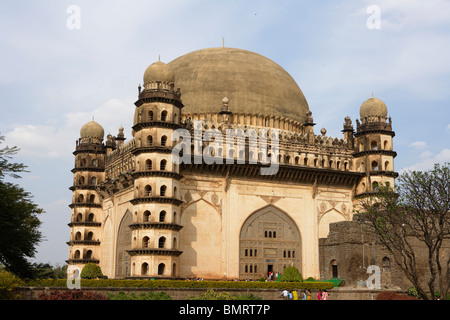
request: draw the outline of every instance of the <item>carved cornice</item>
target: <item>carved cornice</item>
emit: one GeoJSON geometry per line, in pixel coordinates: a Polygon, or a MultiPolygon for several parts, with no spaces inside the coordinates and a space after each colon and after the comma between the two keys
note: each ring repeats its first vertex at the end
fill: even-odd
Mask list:
{"type": "Polygon", "coordinates": [[[178,206],[182,204],[183,202],[184,201],[175,198],[167,197],[153,196],[155,197],[141,197],[130,200],[130,202],[134,205],[141,203],[168,203],[173,204],[178,206]]]}
{"type": "Polygon", "coordinates": [[[211,174],[231,178],[237,178],[252,179],[262,181],[278,181],[283,182],[287,181],[307,184],[326,185],[341,185],[349,187],[353,187],[355,183],[359,182],[361,178],[365,176],[366,173],[339,170],[335,170],[327,168],[317,168],[305,167],[297,165],[279,165],[278,171],[272,175],[261,175],[261,170],[264,166],[257,164],[212,164],[208,165],[204,164],[181,164],[180,171],[195,172],[201,174],[211,174]]]}
{"type": "Polygon", "coordinates": [[[391,156],[395,158],[397,156],[397,152],[390,150],[385,150],[379,149],[381,150],[369,150],[358,152],[353,154],[353,157],[356,158],[368,155],[374,155],[379,154],[384,155],[391,156]]]}
{"type": "Polygon", "coordinates": [[[133,180],[134,179],[141,177],[162,177],[171,178],[176,180],[180,180],[183,176],[175,172],[166,171],[162,170],[152,170],[148,171],[139,171],[132,173],[133,180]]]}
{"type": "Polygon", "coordinates": [[[126,251],[130,256],[141,255],[155,255],[174,256],[178,256],[182,254],[182,251],[169,249],[145,248],[140,248],[142,249],[138,249],[126,250],[126,251]]]}
{"type": "Polygon", "coordinates": [[[74,245],[100,245],[100,241],[96,240],[74,240],[66,242],[69,246],[74,245]]]}
{"type": "Polygon", "coordinates": [[[81,202],[79,203],[73,203],[69,205],[70,208],[74,208],[77,207],[77,208],[81,207],[98,208],[102,208],[102,206],[101,204],[85,202],[81,202]]]}
{"type": "Polygon", "coordinates": [[[75,221],[77,222],[72,222],[67,225],[70,227],[78,226],[91,227],[100,227],[101,225],[101,223],[99,222],[91,222],[75,221]]]}
{"type": "Polygon", "coordinates": [[[160,222],[141,222],[139,223],[134,223],[129,225],[129,228],[133,230],[140,229],[162,229],[178,231],[182,229],[184,227],[182,226],[177,224],[160,222]]]}
{"type": "Polygon", "coordinates": [[[144,128],[167,128],[175,130],[176,129],[181,128],[181,125],[175,123],[163,121],[153,121],[149,122],[137,123],[131,128],[136,131],[136,132],[144,128]]]}

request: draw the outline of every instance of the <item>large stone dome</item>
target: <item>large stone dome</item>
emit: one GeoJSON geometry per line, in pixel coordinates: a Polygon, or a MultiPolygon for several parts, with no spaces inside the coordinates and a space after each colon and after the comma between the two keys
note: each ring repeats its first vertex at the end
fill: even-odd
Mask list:
{"type": "Polygon", "coordinates": [[[306,120],[306,114],[309,110],[307,102],[300,88],[291,76],[280,66],[266,57],[250,51],[232,48],[221,47],[204,49],[192,52],[175,59],[168,64],[174,73],[175,79],[175,87],[180,89],[184,106],[182,113],[216,113],[220,110],[223,98],[228,97],[230,110],[239,113],[270,115],[283,117],[302,122],[306,120]]]}

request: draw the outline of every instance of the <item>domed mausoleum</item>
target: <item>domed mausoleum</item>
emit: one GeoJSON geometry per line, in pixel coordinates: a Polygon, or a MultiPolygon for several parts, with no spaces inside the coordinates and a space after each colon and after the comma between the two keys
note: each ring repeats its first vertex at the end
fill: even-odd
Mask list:
{"type": "Polygon", "coordinates": [[[252,51],[221,47],[194,51],[166,63],[159,61],[149,64],[139,84],[131,136],[126,138],[121,125],[116,136],[108,134],[105,141],[103,128],[93,120],[82,127],[76,146],[70,222],[69,268],[80,268],[90,262],[99,264],[104,275],[110,278],[169,278],[242,279],[266,277],[271,272],[281,274],[286,266],[296,266],[305,278],[329,278],[328,269],[331,264],[320,256],[319,239],[328,237],[331,223],[352,220],[355,199],[372,194],[382,184],[393,185],[395,176],[392,125],[385,102],[373,97],[362,103],[355,128],[350,117],[342,114],[343,128],[341,137],[329,137],[323,128],[316,130],[312,112],[299,86],[287,71],[271,60],[252,51]]]}

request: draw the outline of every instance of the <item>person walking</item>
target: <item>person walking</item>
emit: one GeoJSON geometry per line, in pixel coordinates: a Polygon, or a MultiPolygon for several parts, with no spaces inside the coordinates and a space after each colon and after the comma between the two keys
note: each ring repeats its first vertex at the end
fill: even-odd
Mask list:
{"type": "Polygon", "coordinates": [[[322,300],[328,300],[328,293],[326,289],[325,289],[322,294],[322,300]]]}
{"type": "Polygon", "coordinates": [[[319,291],[317,295],[317,300],[322,300],[322,291],[320,288],[319,291]]]}
{"type": "Polygon", "coordinates": [[[284,298],[284,300],[288,300],[288,298],[289,292],[285,289],[282,294],[284,298]]]}

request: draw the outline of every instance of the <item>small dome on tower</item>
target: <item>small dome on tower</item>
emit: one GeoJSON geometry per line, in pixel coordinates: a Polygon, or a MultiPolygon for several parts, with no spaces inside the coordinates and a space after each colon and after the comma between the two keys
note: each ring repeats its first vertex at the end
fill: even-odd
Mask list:
{"type": "Polygon", "coordinates": [[[83,138],[94,138],[103,139],[104,137],[104,130],[102,126],[93,120],[84,125],[81,129],[80,132],[80,137],[83,138]]]}
{"type": "Polygon", "coordinates": [[[160,81],[163,83],[169,83],[174,82],[174,74],[170,66],[160,61],[159,61],[150,65],[145,71],[143,81],[144,79],[144,86],[148,83],[153,82],[160,81]]]}
{"type": "Polygon", "coordinates": [[[372,97],[368,99],[361,105],[360,110],[360,116],[361,118],[370,117],[376,117],[380,116],[384,118],[388,117],[387,116],[387,109],[386,104],[382,101],[374,97],[372,97]]]}

